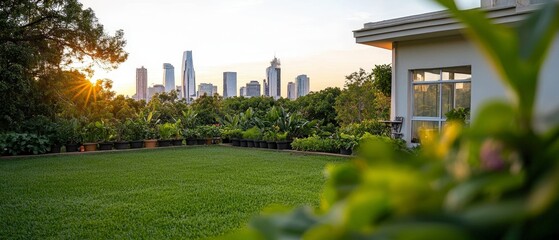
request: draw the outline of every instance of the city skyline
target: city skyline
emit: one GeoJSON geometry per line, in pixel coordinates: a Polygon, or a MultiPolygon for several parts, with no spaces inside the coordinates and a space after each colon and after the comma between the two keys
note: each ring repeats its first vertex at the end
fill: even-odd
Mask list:
{"type": "MultiPolygon", "coordinates": [[[[351,31],[362,27],[363,23],[412,15],[439,10],[443,8],[428,0],[367,1],[363,0],[350,1],[326,0],[317,5],[314,1],[305,2],[288,0],[284,1],[247,0],[227,1],[221,0],[201,1],[184,1],[166,0],[160,2],[123,0],[119,1],[99,0],[79,0],[87,7],[91,7],[109,33],[123,28],[128,45],[124,48],[130,53],[128,60],[120,65],[118,69],[110,71],[98,69],[91,80],[107,78],[114,81],[113,88],[117,93],[132,96],[135,92],[134,85],[134,69],[143,65],[150,69],[148,73],[148,85],[159,84],[163,73],[160,63],[170,63],[180,70],[181,59],[180,52],[188,49],[196,52],[196,78],[202,82],[209,82],[221,88],[223,72],[232,71],[238,72],[238,86],[243,85],[251,80],[266,78],[264,70],[267,66],[270,58],[273,54],[282,58],[282,79],[293,79],[303,72],[314,77],[310,91],[316,91],[329,87],[343,87],[346,76],[362,68],[368,70],[372,69],[375,64],[390,64],[391,55],[389,51],[356,44],[351,31]],[[120,17],[122,8],[135,13],[125,18],[120,17]],[[190,25],[187,31],[178,27],[185,21],[195,23],[190,25]],[[189,9],[190,14],[184,15],[181,9],[189,9]],[[227,41],[223,41],[223,36],[229,36],[227,41]],[[265,11],[273,8],[273,12],[265,11]]],[[[458,0],[462,7],[479,7],[479,0],[458,0]]],[[[287,97],[287,85],[283,83],[281,95],[287,97]]]]}

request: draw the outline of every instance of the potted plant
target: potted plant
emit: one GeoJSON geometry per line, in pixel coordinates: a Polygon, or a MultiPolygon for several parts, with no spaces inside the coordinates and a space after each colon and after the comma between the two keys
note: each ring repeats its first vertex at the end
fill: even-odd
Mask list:
{"type": "Polygon", "coordinates": [[[240,146],[240,140],[242,137],[242,132],[244,132],[240,129],[230,129],[232,130],[228,130],[227,134],[231,141],[232,146],[240,146]]]}
{"type": "Polygon", "coordinates": [[[50,132],[48,135],[49,141],[51,145],[50,149],[50,153],[60,153],[62,145],[65,143],[65,139],[64,130],[62,124],[63,123],[57,122],[53,123],[52,123],[51,127],[50,132]]]}
{"type": "Polygon", "coordinates": [[[127,129],[126,133],[130,135],[125,136],[127,141],[128,139],[130,146],[130,148],[135,149],[144,147],[144,141],[147,129],[147,125],[142,121],[129,119],[125,121],[125,126],[127,129]]]}
{"type": "Polygon", "coordinates": [[[92,151],[96,151],[97,149],[97,145],[101,137],[99,136],[101,135],[100,130],[96,125],[94,122],[93,122],[84,126],[82,133],[83,134],[82,138],[84,142],[83,145],[86,152],[92,151]]]}
{"type": "Polygon", "coordinates": [[[123,122],[118,122],[116,123],[114,128],[115,132],[115,139],[114,146],[116,150],[128,149],[130,148],[130,144],[129,140],[132,134],[131,133],[132,129],[128,127],[127,121],[123,122]]]}
{"type": "Polygon", "coordinates": [[[267,141],[267,145],[269,149],[277,149],[277,133],[274,131],[270,130],[270,131],[265,132],[263,136],[263,139],[267,141]]]}
{"type": "Polygon", "coordinates": [[[292,141],[288,141],[287,138],[287,132],[283,132],[285,133],[281,133],[277,134],[277,149],[280,150],[285,150],[289,148],[291,144],[292,141]]]}
{"type": "Polygon", "coordinates": [[[260,131],[257,127],[253,127],[243,132],[243,140],[246,140],[246,143],[247,147],[255,147],[254,141],[258,139],[260,135],[260,131]]]}
{"type": "Polygon", "coordinates": [[[204,145],[207,143],[208,133],[206,126],[199,126],[197,127],[196,128],[198,134],[197,137],[197,145],[204,145]]]}
{"type": "Polygon", "coordinates": [[[348,155],[352,155],[354,147],[357,146],[358,142],[358,138],[352,135],[342,133],[336,141],[336,147],[340,149],[340,154],[348,155]]]}
{"type": "Polygon", "coordinates": [[[82,134],[80,134],[81,129],[80,124],[78,120],[74,118],[70,119],[62,119],[58,121],[58,132],[62,140],[65,145],[66,152],[78,152],[80,145],[81,140],[82,142],[82,134]]]}
{"type": "Polygon", "coordinates": [[[156,148],[157,144],[158,133],[158,129],[157,126],[160,120],[156,115],[156,114],[155,110],[152,110],[146,114],[142,113],[140,116],[139,121],[140,121],[145,125],[144,130],[145,130],[144,141],[145,148],[156,148]]]}
{"type": "Polygon", "coordinates": [[[158,132],[157,128],[153,126],[147,126],[145,130],[145,135],[144,144],[146,148],[156,148],[158,140],[157,141],[158,132]]]}
{"type": "Polygon", "coordinates": [[[187,129],[183,131],[183,136],[185,140],[186,138],[186,144],[189,145],[196,145],[198,136],[199,135],[197,129],[193,128],[187,128],[187,129]]]}
{"type": "Polygon", "coordinates": [[[175,146],[182,146],[183,144],[183,135],[181,125],[181,120],[179,119],[178,121],[174,123],[173,134],[172,144],[175,146]]]}
{"type": "Polygon", "coordinates": [[[166,123],[158,126],[158,130],[160,138],[158,141],[159,147],[167,147],[172,146],[172,142],[171,137],[172,137],[174,132],[175,132],[175,125],[171,123],[166,123]]]}
{"type": "Polygon", "coordinates": [[[103,121],[98,121],[94,123],[97,129],[98,127],[99,131],[100,135],[99,134],[100,139],[99,146],[99,150],[112,150],[113,146],[113,142],[112,141],[115,135],[114,133],[114,129],[111,125],[106,123],[103,121]]]}
{"type": "Polygon", "coordinates": [[[214,125],[212,126],[210,131],[212,139],[212,144],[220,144],[222,140],[221,135],[221,130],[219,126],[218,125],[214,125]]]}

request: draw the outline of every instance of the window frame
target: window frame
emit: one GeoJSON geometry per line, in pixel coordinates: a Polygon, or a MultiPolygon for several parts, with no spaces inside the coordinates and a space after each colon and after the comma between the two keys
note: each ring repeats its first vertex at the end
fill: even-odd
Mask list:
{"type": "MultiPolygon", "coordinates": [[[[415,122],[419,121],[428,122],[437,122],[438,130],[440,132],[446,122],[446,117],[443,113],[443,88],[444,84],[453,84],[454,88],[459,83],[470,83],[470,109],[471,107],[471,99],[472,69],[471,65],[463,65],[461,66],[433,68],[422,68],[409,70],[410,93],[411,103],[409,110],[410,116],[410,137],[412,144],[416,140],[414,130],[415,122]],[[438,85],[438,97],[437,117],[415,116],[415,86],[420,85],[438,85]],[[470,68],[470,78],[456,80],[444,79],[443,71],[455,68],[470,68]],[[439,73],[439,80],[419,81],[414,81],[414,72],[419,71],[438,71],[439,73]]],[[[456,109],[456,95],[454,90],[454,94],[452,102],[452,109],[456,109]]]]}

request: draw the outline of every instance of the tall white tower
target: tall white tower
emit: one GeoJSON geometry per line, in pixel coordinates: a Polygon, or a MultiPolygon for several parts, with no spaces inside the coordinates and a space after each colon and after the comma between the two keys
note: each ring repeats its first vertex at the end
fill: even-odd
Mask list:
{"type": "Polygon", "coordinates": [[[275,99],[279,99],[281,96],[281,65],[280,60],[275,57],[274,58],[271,63],[271,66],[267,68],[267,85],[268,83],[269,96],[274,98],[275,99]]]}
{"type": "Polygon", "coordinates": [[[186,99],[189,104],[192,99],[196,98],[196,92],[195,73],[193,63],[192,51],[186,51],[183,53],[182,66],[182,70],[181,74],[182,80],[182,97],[186,99]]]}
{"type": "Polygon", "coordinates": [[[170,92],[176,88],[175,83],[175,77],[174,70],[174,66],[168,63],[164,63],[163,66],[164,71],[163,74],[163,83],[165,87],[165,92],[170,92]]]}

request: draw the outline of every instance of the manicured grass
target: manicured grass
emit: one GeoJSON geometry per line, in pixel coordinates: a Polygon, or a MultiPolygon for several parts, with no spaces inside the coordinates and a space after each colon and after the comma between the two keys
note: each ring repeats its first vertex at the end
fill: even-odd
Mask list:
{"type": "Polygon", "coordinates": [[[172,238],[193,239],[217,236],[243,226],[250,218],[272,203],[293,206],[309,204],[318,205],[319,193],[324,183],[323,170],[326,164],[345,160],[336,157],[308,156],[280,152],[251,149],[214,146],[208,147],[163,149],[47,157],[0,160],[0,239],[12,238],[25,239],[67,238],[74,239],[106,239],[141,238],[164,239],[172,238]]]}

